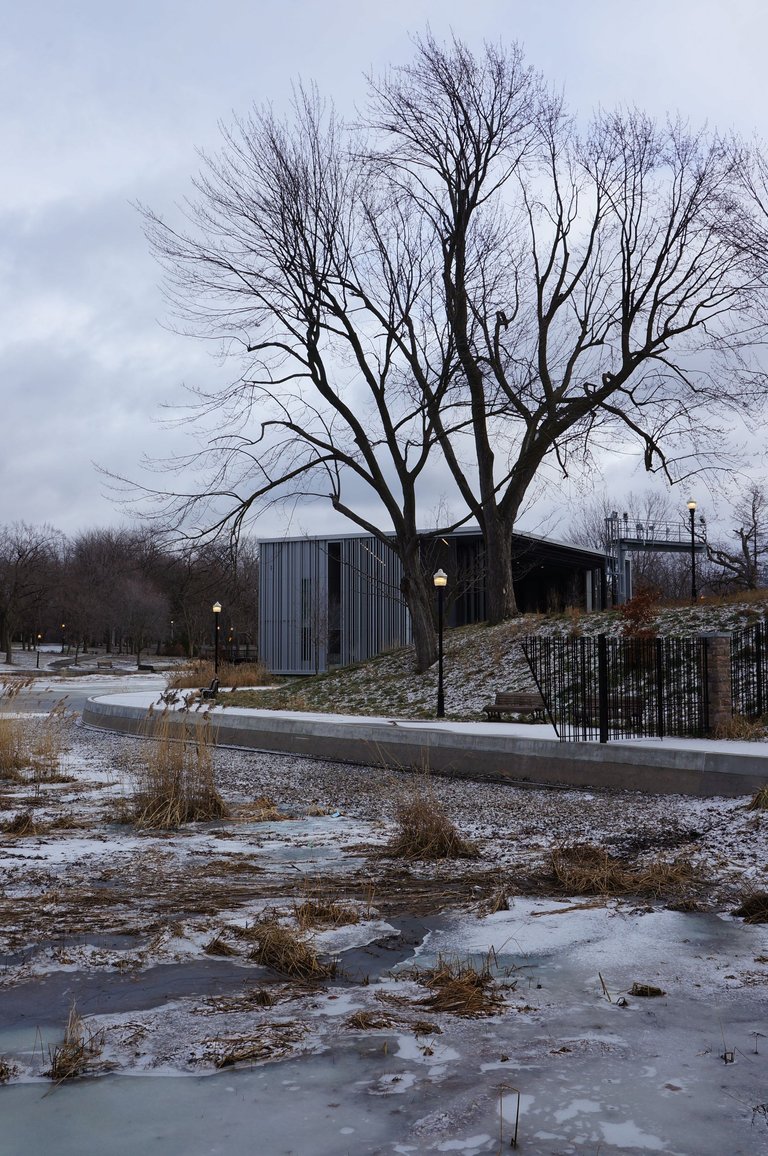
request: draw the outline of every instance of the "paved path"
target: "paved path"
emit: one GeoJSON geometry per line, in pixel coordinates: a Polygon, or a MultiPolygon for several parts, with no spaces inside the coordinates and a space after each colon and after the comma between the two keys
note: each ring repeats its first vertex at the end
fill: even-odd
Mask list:
{"type": "MultiPolygon", "coordinates": [[[[590,742],[560,743],[549,726],[500,723],[411,722],[398,720],[221,707],[195,713],[171,711],[166,716],[179,733],[210,723],[215,729],[215,742],[224,745],[266,750],[366,765],[411,768],[478,779],[505,779],[514,783],[639,790],[651,793],[733,796],[749,795],[768,781],[768,744],[732,743],[701,740],[643,740],[604,744],[590,742]]],[[[154,698],[147,694],[91,697],[84,706],[83,721],[87,725],[135,734],[147,732],[148,711],[154,698]]]]}

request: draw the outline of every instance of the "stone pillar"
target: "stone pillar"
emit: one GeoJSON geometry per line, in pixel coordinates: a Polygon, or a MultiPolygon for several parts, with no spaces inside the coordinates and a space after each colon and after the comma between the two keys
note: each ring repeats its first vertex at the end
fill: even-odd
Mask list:
{"type": "Polygon", "coordinates": [[[730,633],[705,633],[700,636],[705,641],[707,657],[707,682],[706,691],[708,698],[708,727],[709,733],[729,724],[732,717],[732,701],[731,658],[730,653],[731,637],[730,633]]]}

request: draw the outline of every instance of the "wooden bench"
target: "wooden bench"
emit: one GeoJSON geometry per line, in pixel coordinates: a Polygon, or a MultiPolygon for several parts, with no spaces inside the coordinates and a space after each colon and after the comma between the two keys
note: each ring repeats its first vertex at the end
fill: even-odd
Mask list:
{"type": "Polygon", "coordinates": [[[109,660],[103,661],[97,661],[97,669],[113,669],[113,662],[109,660]]]}
{"type": "Polygon", "coordinates": [[[200,695],[201,699],[211,699],[216,698],[220,687],[220,680],[217,678],[213,678],[208,687],[200,688],[200,695]]]}
{"type": "Polygon", "coordinates": [[[486,704],[483,708],[488,720],[501,721],[503,715],[522,716],[532,719],[538,718],[546,720],[546,706],[538,691],[520,691],[518,692],[497,692],[494,703],[486,704]]]}

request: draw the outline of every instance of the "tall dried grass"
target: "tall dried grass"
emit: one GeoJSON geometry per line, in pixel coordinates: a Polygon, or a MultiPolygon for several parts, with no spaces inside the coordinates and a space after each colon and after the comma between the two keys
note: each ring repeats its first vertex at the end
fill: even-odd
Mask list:
{"type": "Polygon", "coordinates": [[[57,1082],[81,1076],[101,1053],[103,1049],[103,1033],[92,1033],[87,1030],[75,1004],[70,1009],[62,1043],[49,1051],[50,1067],[45,1074],[57,1082]]]}
{"type": "Polygon", "coordinates": [[[10,716],[0,715],[0,777],[11,779],[17,779],[21,777],[20,773],[29,763],[26,729],[22,720],[10,716]]]}
{"type": "Polygon", "coordinates": [[[214,674],[214,662],[200,660],[176,668],[168,677],[168,689],[198,689],[208,685],[217,676],[221,685],[234,689],[265,685],[272,679],[262,663],[245,663],[239,664],[219,663],[218,674],[214,674]]]}
{"type": "Polygon", "coordinates": [[[751,800],[747,805],[745,809],[752,810],[757,810],[768,809],[768,784],[765,784],[756,791],[751,800]]]}
{"type": "Polygon", "coordinates": [[[210,724],[185,725],[179,738],[179,729],[172,725],[167,715],[152,721],[152,738],[148,744],[144,761],[140,769],[134,794],[131,818],[137,826],[159,829],[174,829],[187,822],[214,820],[227,816],[228,810],[216,786],[213,759],[213,734],[210,724]]]}

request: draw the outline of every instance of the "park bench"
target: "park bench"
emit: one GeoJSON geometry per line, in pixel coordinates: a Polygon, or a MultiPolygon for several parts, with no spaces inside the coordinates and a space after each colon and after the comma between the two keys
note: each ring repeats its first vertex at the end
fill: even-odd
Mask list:
{"type": "Polygon", "coordinates": [[[110,660],[105,660],[103,661],[97,661],[97,669],[113,669],[113,662],[110,660]]]}
{"type": "Polygon", "coordinates": [[[483,709],[489,721],[501,721],[503,716],[527,717],[532,719],[539,718],[543,721],[546,717],[546,706],[538,691],[518,691],[516,692],[497,692],[493,703],[486,704],[483,709]]]}
{"type": "Polygon", "coordinates": [[[200,688],[200,695],[202,699],[211,699],[216,698],[220,687],[220,680],[217,678],[213,678],[208,687],[200,688]]]}

